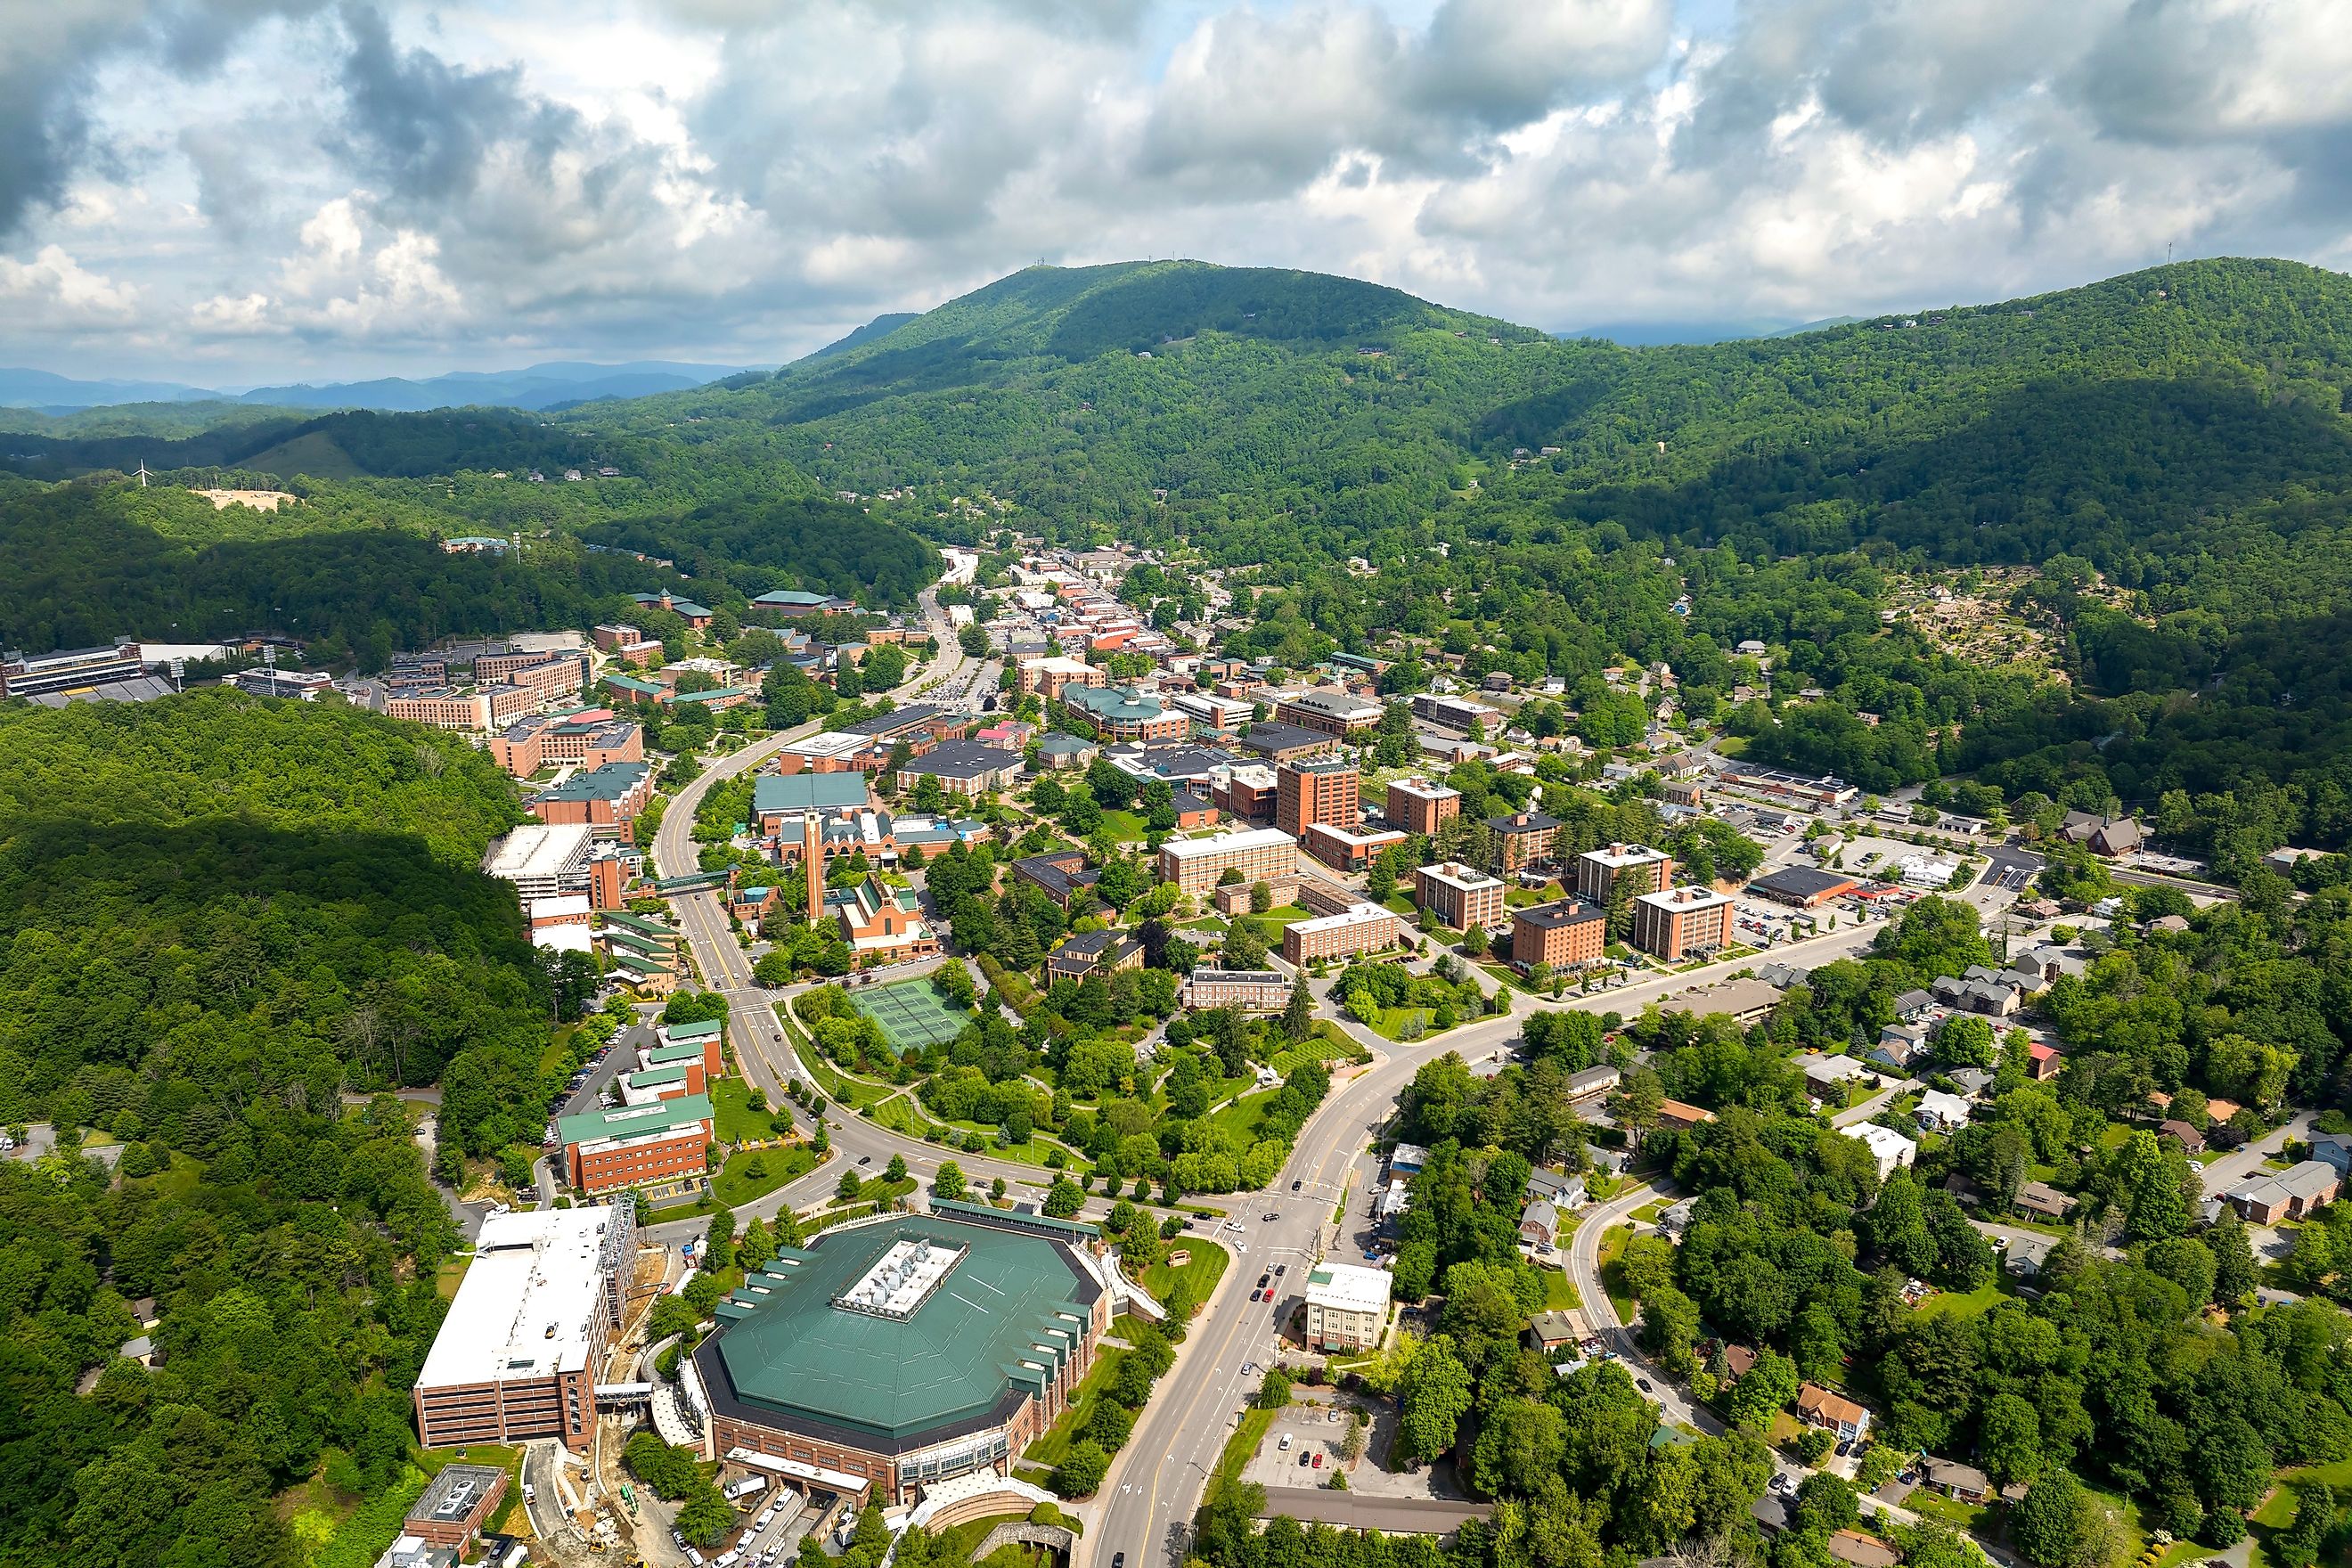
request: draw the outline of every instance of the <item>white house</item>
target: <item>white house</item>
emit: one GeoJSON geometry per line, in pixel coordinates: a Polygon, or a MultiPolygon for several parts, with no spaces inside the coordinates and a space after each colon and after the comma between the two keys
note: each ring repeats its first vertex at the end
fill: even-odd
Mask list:
{"type": "Polygon", "coordinates": [[[1967,1125],[1970,1119],[1970,1108],[1967,1100],[1958,1095],[1931,1089],[1923,1094],[1916,1113],[1917,1123],[1924,1131],[1950,1132],[1967,1125]]]}
{"type": "Polygon", "coordinates": [[[1915,1161],[1917,1146],[1916,1142],[1890,1129],[1873,1123],[1864,1123],[1838,1130],[1842,1134],[1864,1143],[1873,1153],[1880,1181],[1885,1181],[1897,1166],[1909,1166],[1915,1161]]]}

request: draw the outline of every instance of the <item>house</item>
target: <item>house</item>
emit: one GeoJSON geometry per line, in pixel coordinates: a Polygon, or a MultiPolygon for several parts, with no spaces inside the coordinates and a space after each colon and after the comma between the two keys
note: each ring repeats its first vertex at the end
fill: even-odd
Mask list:
{"type": "Polygon", "coordinates": [[[1805,1423],[1829,1431],[1840,1441],[1857,1441],[1868,1432],[1870,1413],[1856,1402],[1809,1382],[1801,1384],[1795,1404],[1796,1415],[1805,1423]]]}
{"type": "Polygon", "coordinates": [[[1866,1055],[1866,1060],[1906,1074],[1912,1063],[1927,1055],[1926,1026],[1912,1024],[1895,1024],[1883,1027],[1877,1042],[1866,1055]]]}
{"type": "Polygon", "coordinates": [[[1996,973],[1979,966],[1971,966],[1969,977],[1940,976],[1930,986],[1934,999],[1956,1009],[1995,1017],[2011,1016],[2022,1007],[2023,993],[2018,985],[1995,979],[1996,973]]]}
{"type": "Polygon", "coordinates": [[[2332,1165],[2339,1173],[2352,1173],[2352,1138],[2342,1134],[2315,1133],[2310,1141],[2311,1157],[2332,1165]]]}
{"type": "Polygon", "coordinates": [[[2045,1081],[2057,1078],[2063,1068],[2063,1054],[2046,1043],[2033,1042],[2028,1047],[2029,1059],[2026,1069],[2028,1077],[2037,1081],[2045,1081]]]}
{"type": "Polygon", "coordinates": [[[1414,1144],[1402,1142],[1396,1145],[1390,1155],[1389,1163],[1391,1173],[1397,1174],[1417,1174],[1423,1170],[1429,1156],[1429,1151],[1424,1147],[1414,1144]]]}
{"type": "Polygon", "coordinates": [[[1990,1478],[1979,1468],[1953,1460],[1931,1456],[1922,1459],[1919,1467],[1924,1485],[1958,1501],[1974,1503],[1985,1501],[1993,1489],[1990,1478]]]}
{"type": "Polygon", "coordinates": [[[1548,1352],[1561,1346],[1579,1342],[1583,1336],[1576,1319],[1568,1312],[1555,1310],[1537,1313],[1531,1321],[1529,1331],[1535,1349],[1548,1352]]]}
{"type": "Polygon", "coordinates": [[[1797,1058],[1796,1064],[1804,1079],[1806,1092],[1816,1100],[1843,1104],[1850,1087],[1857,1080],[1869,1077],[1865,1062],[1854,1058],[1843,1056],[1831,1057],[1810,1053],[1797,1058]]]}
{"type": "Polygon", "coordinates": [[[1935,1005],[1935,998],[1928,991],[1915,989],[1898,994],[1892,1003],[1897,1017],[1908,1022],[1915,1022],[1930,1012],[1935,1005]]]}
{"type": "Polygon", "coordinates": [[[1996,1077],[1990,1069],[1977,1068],[1962,1068],[1953,1069],[1946,1075],[1955,1085],[1958,1091],[1972,1100],[1982,1098],[1990,1089],[1996,1077]]]}
{"type": "Polygon", "coordinates": [[[1695,1214],[1696,1199],[1685,1198],[1661,1211],[1655,1222],[1659,1232],[1670,1237],[1679,1239],[1686,1229],[1695,1214]]]}
{"type": "Polygon", "coordinates": [[[1756,1366],[1758,1360],[1757,1351],[1748,1346],[1727,1342],[1716,1356],[1712,1369],[1723,1388],[1729,1389],[1756,1366]]]}
{"type": "Polygon", "coordinates": [[[1848,1568],[1895,1568],[1901,1559],[1899,1553],[1885,1542],[1874,1536],[1851,1529],[1841,1529],[1833,1533],[1826,1543],[1830,1556],[1848,1568]]]}
{"type": "Polygon", "coordinates": [[[2259,1175],[2226,1194],[2232,1207],[2250,1224],[2274,1225],[2284,1219],[2304,1219],[2334,1201],[2341,1188],[2343,1174],[2324,1161],[2307,1159],[2273,1175],[2259,1175]]]}
{"type": "Polygon", "coordinates": [[[1838,1130],[1842,1135],[1864,1143],[1872,1152],[1880,1182],[1886,1180],[1896,1167],[1912,1165],[1916,1157],[1917,1145],[1914,1141],[1891,1129],[1873,1123],[1864,1123],[1838,1130]]]}
{"type": "Polygon", "coordinates": [[[1570,1102],[1583,1102],[1612,1092],[1619,1086],[1622,1075],[1617,1068],[1604,1064],[1575,1072],[1567,1077],[1563,1087],[1570,1102]]]}
{"type": "Polygon", "coordinates": [[[2203,1152],[2206,1147],[2205,1134],[2190,1123],[2176,1119],[2168,1118],[2159,1122],[2158,1136],[2171,1139],[2181,1146],[2185,1152],[2192,1155],[2203,1152]]]}
{"type": "Polygon", "coordinates": [[[2075,1200],[2068,1194],[2044,1183],[2028,1180],[2019,1186],[2014,1205],[2021,1211],[2036,1217],[2052,1220],[2064,1220],[2075,1205],[2075,1200]]]}
{"type": "Polygon", "coordinates": [[[1100,746],[1093,742],[1065,733],[1055,732],[1045,736],[1037,742],[1040,765],[1049,771],[1073,771],[1086,768],[1100,752],[1100,746]]]}
{"type": "Polygon", "coordinates": [[[1572,1211],[1582,1208],[1590,1200],[1584,1176],[1541,1169],[1531,1172],[1524,1194],[1530,1199],[1543,1198],[1559,1211],[1572,1211]]]}
{"type": "Polygon", "coordinates": [[[1528,1201],[1523,1209],[1517,1229],[1521,1239],[1548,1250],[1554,1247],[1559,1230],[1559,1215],[1553,1205],[1540,1197],[1528,1201]]]}
{"type": "Polygon", "coordinates": [[[1717,1120],[1716,1112],[1675,1100],[1661,1100],[1657,1112],[1658,1127],[1669,1130],[1685,1130],[1717,1120]]]}
{"type": "Polygon", "coordinates": [[[1915,1117],[1922,1131],[1948,1133],[1966,1126],[1970,1119],[1971,1109],[1969,1101],[1958,1095],[1929,1089],[1922,1097],[1915,1117]]]}
{"type": "Polygon", "coordinates": [[[1086,868],[1084,851],[1069,848],[1016,859],[1012,868],[1014,880],[1037,888],[1066,913],[1092,903],[1092,890],[1100,874],[1086,868]]]}

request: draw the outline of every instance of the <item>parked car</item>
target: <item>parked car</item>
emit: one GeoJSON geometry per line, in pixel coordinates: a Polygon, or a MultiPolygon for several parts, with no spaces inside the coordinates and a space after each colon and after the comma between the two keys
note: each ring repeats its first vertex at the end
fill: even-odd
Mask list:
{"type": "Polygon", "coordinates": [[[1318,1453],[1313,1456],[1313,1468],[1323,1468],[1324,1457],[1321,1453],[1318,1453]]]}

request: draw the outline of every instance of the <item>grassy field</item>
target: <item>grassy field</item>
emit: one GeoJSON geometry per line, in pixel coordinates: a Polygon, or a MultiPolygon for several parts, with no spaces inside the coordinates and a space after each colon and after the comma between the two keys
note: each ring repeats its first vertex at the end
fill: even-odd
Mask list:
{"type": "Polygon", "coordinates": [[[1967,1319],[1978,1318],[1990,1310],[2009,1293],[2003,1288],[2004,1282],[1997,1273],[1994,1281],[1969,1293],[1940,1292],[1922,1301],[1916,1310],[1923,1316],[1949,1316],[1967,1319]]]}
{"type": "Polygon", "coordinates": [[[1375,1032],[1393,1041],[1401,1041],[1406,1026],[1412,1020],[1418,1017],[1423,1028],[1425,1037],[1434,1016],[1434,1010],[1429,1007],[1407,1007],[1381,1008],[1379,1021],[1373,1026],[1375,1032]]]}
{"type": "Polygon", "coordinates": [[[812,1043],[796,1043],[796,1058],[814,1081],[814,1087],[831,1100],[856,1111],[898,1092],[894,1087],[859,1079],[851,1079],[825,1060],[812,1043]]]}
{"type": "Polygon", "coordinates": [[[1298,1067],[1313,1061],[1336,1062],[1355,1062],[1367,1059],[1367,1052],[1342,1035],[1327,1020],[1318,1020],[1316,1035],[1304,1042],[1276,1053],[1268,1063],[1276,1073],[1286,1077],[1298,1067]]]}
{"type": "Polygon", "coordinates": [[[1278,1090],[1268,1089],[1244,1095],[1211,1111],[1208,1119],[1220,1128],[1231,1129],[1246,1142],[1253,1138],[1264,1102],[1278,1090]]]}
{"type": "Polygon", "coordinates": [[[1564,1269],[1549,1268],[1542,1271],[1546,1292],[1544,1306],[1546,1310],[1565,1310],[1578,1309],[1582,1303],[1579,1293],[1564,1269]]]}
{"type": "Polygon", "coordinates": [[[713,1182],[713,1191],[719,1201],[731,1207],[741,1206],[814,1170],[820,1162],[813,1148],[797,1144],[781,1148],[739,1151],[730,1156],[713,1182]]]}
{"type": "Polygon", "coordinates": [[[713,1109],[715,1135],[720,1142],[736,1142],[765,1139],[772,1135],[771,1111],[751,1110],[749,1100],[752,1088],[742,1077],[715,1079],[709,1088],[713,1109]]]}
{"type": "Polygon", "coordinates": [[[1050,1468],[1059,1464],[1085,1422],[1090,1417],[1094,1402],[1115,1376],[1119,1363],[1133,1352],[1116,1347],[1105,1347],[1099,1352],[1096,1363],[1075,1391],[1066,1410],[1048,1430],[1022,1452],[1023,1460],[1050,1468]]]}
{"type": "Polygon", "coordinates": [[[1189,1260],[1181,1266],[1171,1266],[1163,1260],[1143,1270],[1139,1282],[1156,1300],[1163,1301],[1180,1279],[1190,1283],[1194,1300],[1204,1304],[1232,1262],[1232,1255],[1220,1244],[1184,1237],[1171,1244],[1171,1252],[1182,1248],[1190,1253],[1189,1260]]]}

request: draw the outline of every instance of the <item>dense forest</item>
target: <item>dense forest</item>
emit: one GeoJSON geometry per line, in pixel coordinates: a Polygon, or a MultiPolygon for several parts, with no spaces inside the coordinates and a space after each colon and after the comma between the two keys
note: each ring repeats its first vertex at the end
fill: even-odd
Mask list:
{"type": "Polygon", "coordinates": [[[438,1081],[441,1146],[486,1152],[535,1139],[551,997],[510,890],[477,869],[484,844],[515,819],[512,789],[481,754],[438,733],[350,710],[206,691],[145,704],[0,709],[0,1120],[94,1129],[86,1150],[78,1131],[37,1162],[0,1161],[0,1536],[8,1560],[247,1568],[312,1561],[334,1516],[278,1506],[281,1489],[316,1476],[320,1499],[415,1495],[409,1387],[444,1311],[434,1269],[459,1243],[415,1137],[415,1109],[379,1090],[438,1081]],[[152,1300],[162,1363],[152,1371],[114,1353],[141,1330],[139,1299],[152,1300]]]}
{"type": "Polygon", "coordinates": [[[142,704],[0,709],[0,925],[7,977],[0,1003],[0,1119],[89,1124],[214,1161],[251,1136],[244,1116],[257,1096],[331,1116],[341,1091],[441,1083],[443,1140],[483,1153],[535,1134],[536,1060],[548,1035],[549,995],[510,889],[478,870],[488,840],[518,819],[511,786],[480,752],[443,734],[339,706],[277,702],[215,689],[142,704]]]}

